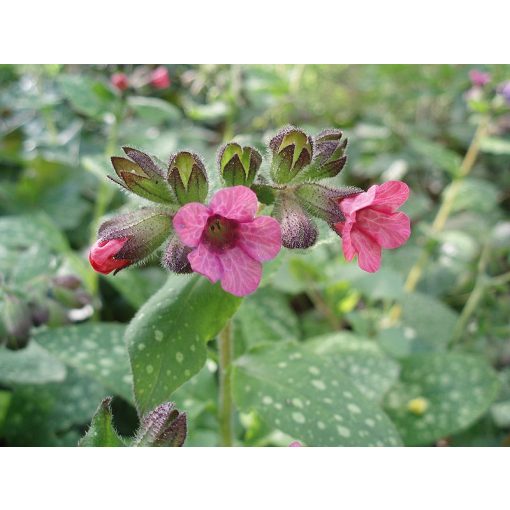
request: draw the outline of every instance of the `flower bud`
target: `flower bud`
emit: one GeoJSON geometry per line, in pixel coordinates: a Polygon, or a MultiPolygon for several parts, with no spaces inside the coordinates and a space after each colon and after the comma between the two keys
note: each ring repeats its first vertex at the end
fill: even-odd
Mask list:
{"type": "Polygon", "coordinates": [[[315,181],[333,177],[339,174],[345,165],[347,159],[346,152],[348,141],[343,135],[342,131],[337,129],[325,129],[314,137],[314,160],[312,164],[300,174],[299,180],[304,181],[315,180],[315,181]]]}
{"type": "Polygon", "coordinates": [[[74,275],[67,274],[69,275],[61,275],[57,276],[52,279],[52,283],[56,286],[62,287],[68,289],[75,290],[80,287],[82,283],[81,279],[74,275]]]}
{"type": "Polygon", "coordinates": [[[150,82],[153,87],[157,89],[165,89],[170,86],[171,82],[168,71],[165,67],[159,66],[151,72],[150,78],[150,82]]]}
{"type": "Polygon", "coordinates": [[[20,349],[26,346],[28,342],[30,330],[32,326],[32,321],[30,309],[22,300],[15,296],[7,294],[4,298],[2,307],[0,311],[0,322],[2,325],[2,334],[7,347],[14,350],[20,349]]]}
{"type": "Polygon", "coordinates": [[[187,274],[193,272],[188,258],[188,254],[191,253],[192,249],[184,245],[180,240],[176,234],[170,240],[165,250],[162,260],[162,264],[166,269],[179,274],[187,274]]]}
{"type": "Polygon", "coordinates": [[[251,186],[260,167],[262,162],[262,156],[257,150],[251,147],[242,147],[238,144],[233,142],[225,145],[219,150],[217,160],[220,173],[226,185],[229,186],[243,185],[249,187],[251,186]]]}
{"type": "Polygon", "coordinates": [[[338,205],[338,200],[364,191],[354,187],[347,187],[336,189],[313,183],[307,183],[294,187],[295,195],[300,205],[310,214],[325,221],[330,225],[345,220],[345,219],[338,205]]]}
{"type": "Polygon", "coordinates": [[[107,274],[113,271],[117,272],[121,269],[146,258],[159,247],[170,234],[172,226],[170,214],[165,210],[157,208],[144,208],[137,211],[117,216],[103,223],[99,229],[98,234],[99,239],[90,251],[89,258],[92,267],[98,272],[107,274]]]}
{"type": "Polygon", "coordinates": [[[270,141],[269,146],[273,153],[273,157],[271,165],[271,176],[276,183],[283,184],[290,181],[305,167],[311,163],[313,155],[313,142],[310,136],[309,136],[301,130],[290,126],[279,131],[270,141]]]}
{"type": "Polygon", "coordinates": [[[299,204],[292,192],[289,190],[281,190],[278,194],[273,211],[273,215],[281,225],[282,245],[290,249],[305,249],[314,245],[318,236],[318,229],[314,222],[299,204]]]}
{"type": "Polygon", "coordinates": [[[190,152],[182,151],[172,156],[170,160],[168,174],[168,181],[177,198],[178,202],[182,205],[191,202],[204,202],[207,196],[208,190],[208,181],[205,167],[199,156],[190,152]]]}
{"type": "Polygon", "coordinates": [[[182,413],[177,410],[174,403],[168,402],[157,407],[142,418],[140,429],[132,446],[172,447],[179,447],[183,445],[187,434],[187,418],[185,413],[182,413]]]}
{"type": "Polygon", "coordinates": [[[111,161],[119,180],[111,177],[109,178],[127,190],[153,202],[169,204],[174,202],[171,192],[165,180],[166,173],[161,164],[154,158],[142,152],[132,148],[124,147],[123,150],[130,159],[119,157],[112,157],[111,161]]]}
{"type": "Polygon", "coordinates": [[[111,76],[110,81],[113,87],[120,91],[123,91],[127,89],[129,85],[129,81],[127,75],[124,73],[115,73],[111,76]]]}

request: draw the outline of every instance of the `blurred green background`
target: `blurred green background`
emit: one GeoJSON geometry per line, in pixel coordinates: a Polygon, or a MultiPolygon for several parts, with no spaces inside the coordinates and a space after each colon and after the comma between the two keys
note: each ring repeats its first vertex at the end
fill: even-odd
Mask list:
{"type": "MultiPolygon", "coordinates": [[[[302,253],[287,251],[265,269],[263,288],[245,300],[234,322],[236,351],[238,356],[260,343],[294,339],[311,344],[317,353],[339,355],[339,368],[376,399],[395,423],[406,445],[510,445],[510,110],[496,87],[510,77],[510,66],[400,65],[165,65],[171,83],[158,85],[152,73],[159,65],[69,65],[21,66],[1,65],[0,76],[0,340],[0,446],[75,446],[104,395],[116,395],[113,404],[117,429],[128,436],[137,428],[137,416],[131,401],[129,368],[122,336],[126,322],[168,277],[157,261],[101,278],[89,268],[86,257],[100,221],[107,215],[134,208],[141,202],[124,194],[105,177],[113,173],[108,159],[126,145],[140,147],[165,161],[174,150],[190,149],[204,156],[212,182],[216,177],[215,154],[219,144],[234,139],[266,151],[264,143],[282,125],[294,124],[314,134],[326,127],[342,128],[349,139],[348,164],[334,183],[365,187],[391,179],[405,180],[413,192],[403,210],[412,217],[412,239],[401,249],[384,252],[382,268],[377,274],[362,273],[356,263],[346,264],[341,253],[341,240],[324,227],[318,247],[302,253]],[[473,89],[468,72],[475,68],[490,73],[490,84],[473,89]],[[421,277],[416,285],[404,287],[410,271],[421,258],[421,277]],[[450,206],[443,226],[435,229],[433,221],[445,200],[450,206]],[[124,72],[129,82],[125,91],[111,78],[124,72]]],[[[209,363],[197,377],[177,391],[174,399],[188,414],[190,432],[187,445],[210,446],[217,444],[215,346],[211,343],[209,363]]],[[[262,413],[255,410],[235,415],[238,445],[286,445],[290,438],[268,425],[262,413]]]]}

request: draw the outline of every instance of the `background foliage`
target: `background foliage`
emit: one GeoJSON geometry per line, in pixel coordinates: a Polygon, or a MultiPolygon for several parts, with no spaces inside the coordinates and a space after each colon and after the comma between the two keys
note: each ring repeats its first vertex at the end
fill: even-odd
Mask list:
{"type": "MultiPolygon", "coordinates": [[[[154,66],[0,66],[0,305],[4,328],[14,322],[25,329],[27,345],[0,346],[0,445],[75,446],[86,431],[103,397],[115,396],[95,419],[113,445],[123,441],[107,433],[112,421],[121,437],[133,436],[139,426],[135,403],[143,414],[169,397],[188,415],[188,446],[218,445],[216,335],[223,319],[234,313],[235,364],[232,388],[237,409],[235,425],[236,445],[287,445],[295,438],[308,445],[502,445],[510,443],[510,200],[510,113],[493,116],[480,141],[482,148],[470,173],[459,180],[459,169],[484,112],[484,104],[467,106],[468,66],[289,66],[167,66],[172,83],[169,88],[155,89],[145,78],[154,66]],[[407,181],[413,193],[404,208],[413,220],[412,240],[399,250],[384,252],[382,269],[373,276],[342,260],[340,239],[325,229],[316,248],[302,253],[286,250],[265,268],[262,289],[242,302],[222,296],[203,279],[168,275],[154,262],[103,278],[90,270],[85,256],[103,217],[139,206],[139,201],[120,192],[105,176],[113,174],[108,159],[124,145],[137,146],[166,160],[173,151],[188,148],[204,156],[212,182],[216,179],[215,154],[218,145],[233,138],[265,150],[264,139],[289,122],[315,134],[325,127],[340,127],[349,138],[348,163],[336,182],[363,187],[393,178],[407,181]],[[459,188],[443,230],[430,226],[454,181],[459,188]],[[406,277],[423,252],[430,254],[414,291],[405,288],[406,277]],[[121,71],[134,77],[130,88],[122,94],[110,84],[111,74],[121,71]],[[208,307],[211,320],[196,326],[198,305],[208,307]],[[81,279],[73,290],[59,283],[64,274],[81,279]],[[38,324],[33,318],[42,308],[51,312],[38,324]],[[168,313],[163,320],[154,310],[162,308],[168,313]]],[[[509,66],[488,66],[494,84],[510,78],[509,66]]]]}

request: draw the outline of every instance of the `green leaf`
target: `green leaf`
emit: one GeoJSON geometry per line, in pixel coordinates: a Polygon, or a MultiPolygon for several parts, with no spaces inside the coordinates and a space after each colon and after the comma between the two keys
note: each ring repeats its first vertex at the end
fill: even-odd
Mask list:
{"type": "Polygon", "coordinates": [[[436,142],[430,140],[418,138],[411,139],[411,144],[414,150],[432,164],[445,171],[452,176],[456,176],[460,168],[461,162],[461,157],[455,152],[436,142]]]}
{"type": "Polygon", "coordinates": [[[113,323],[101,323],[95,324],[89,323],[39,331],[36,335],[37,341],[62,362],[93,378],[114,393],[121,396],[131,403],[133,399],[132,384],[127,347],[123,338],[125,326],[113,323]]]}
{"type": "Polygon", "coordinates": [[[163,122],[169,122],[173,123],[178,121],[181,117],[181,113],[177,107],[162,99],[140,96],[130,96],[127,101],[130,108],[140,117],[149,121],[153,124],[159,124],[163,122]]]}
{"type": "Polygon", "coordinates": [[[500,384],[496,374],[484,359],[461,353],[431,353],[409,357],[403,361],[400,381],[387,395],[384,402],[385,409],[399,431],[406,445],[428,445],[439,439],[467,428],[487,411],[498,394],[500,384]]]}
{"type": "Polygon", "coordinates": [[[489,153],[499,155],[506,155],[510,154],[510,140],[502,138],[496,137],[485,137],[481,143],[481,151],[489,153]]]}
{"type": "Polygon", "coordinates": [[[90,117],[100,118],[106,113],[112,110],[113,104],[117,99],[113,93],[103,84],[82,75],[63,75],[59,77],[58,82],[63,94],[70,103],[74,109],[80,113],[90,117]]]}
{"type": "Polygon", "coordinates": [[[402,324],[404,333],[410,344],[410,352],[417,353],[417,352],[438,351],[445,350],[451,338],[458,316],[453,310],[438,300],[424,294],[414,293],[406,296],[402,303],[402,324]]]}
{"type": "Polygon", "coordinates": [[[267,287],[261,289],[244,299],[235,317],[236,333],[238,332],[247,347],[252,347],[264,341],[285,339],[286,340],[298,339],[300,335],[297,317],[290,307],[284,294],[267,287]]]}
{"type": "MultiPolygon", "coordinates": [[[[486,180],[473,178],[465,178],[459,185],[458,191],[453,202],[452,213],[465,210],[470,211],[475,211],[481,213],[488,213],[496,209],[499,199],[500,191],[496,185],[486,180]]],[[[450,186],[444,192],[448,197],[450,186]]]]}
{"type": "Polygon", "coordinates": [[[400,444],[400,439],[392,423],[376,404],[365,397],[351,380],[339,372],[337,365],[329,360],[329,356],[318,356],[294,343],[263,345],[235,362],[233,387],[234,397],[239,407],[246,412],[255,410],[266,423],[312,446],[380,446],[400,444]]]}
{"type": "Polygon", "coordinates": [[[0,390],[0,435],[1,435],[4,422],[7,415],[12,395],[10,391],[6,391],[0,390]]]}
{"type": "Polygon", "coordinates": [[[113,418],[111,408],[112,397],[108,397],[103,400],[97,410],[92,420],[90,427],[84,437],[79,441],[78,446],[85,447],[122,447],[126,446],[115,430],[113,423],[113,418]]]}
{"type": "Polygon", "coordinates": [[[348,333],[341,332],[314,338],[306,341],[305,346],[316,354],[326,357],[337,367],[339,371],[350,378],[358,388],[367,398],[379,401],[397,380],[399,372],[399,365],[393,360],[384,354],[376,343],[348,333]]]}
{"type": "Polygon", "coordinates": [[[176,275],[169,278],[167,282],[138,312],[128,327],[126,334],[134,380],[135,399],[140,414],[144,414],[162,403],[168,401],[172,392],[199,371],[206,361],[206,342],[214,337],[235,312],[241,300],[223,291],[218,284],[213,285],[206,279],[197,275],[190,277],[176,275]]]}
{"type": "Polygon", "coordinates": [[[121,294],[126,301],[136,309],[140,308],[161,286],[166,276],[161,268],[134,268],[127,271],[122,271],[116,274],[114,278],[108,278],[108,282],[121,294]]]}
{"type": "Polygon", "coordinates": [[[68,375],[64,382],[35,385],[18,385],[14,389],[4,428],[4,434],[10,446],[75,446],[79,437],[73,428],[77,426],[82,426],[88,423],[96,408],[97,402],[104,398],[106,392],[105,388],[89,378],[81,376],[75,370],[69,370],[68,375]]]}
{"type": "Polygon", "coordinates": [[[4,384],[8,385],[15,384],[41,384],[49,382],[54,382],[63,381],[66,376],[66,369],[64,365],[47,351],[35,342],[31,341],[26,348],[16,351],[9,350],[4,347],[0,347],[0,381],[4,384]]]}

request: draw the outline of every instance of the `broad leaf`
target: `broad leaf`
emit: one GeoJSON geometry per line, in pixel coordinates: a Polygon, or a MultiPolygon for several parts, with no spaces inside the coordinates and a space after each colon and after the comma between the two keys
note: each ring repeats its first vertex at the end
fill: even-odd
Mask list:
{"type": "Polygon", "coordinates": [[[399,366],[396,362],[384,354],[376,343],[348,333],[336,333],[315,338],[306,342],[305,346],[310,349],[316,354],[327,357],[332,363],[337,366],[341,373],[349,377],[363,394],[368,398],[374,400],[380,400],[398,378],[399,366]]]}
{"type": "Polygon", "coordinates": [[[236,332],[248,348],[265,341],[283,339],[287,340],[298,339],[300,335],[297,317],[292,310],[285,295],[269,288],[262,288],[244,300],[235,316],[236,332]]]}
{"type": "Polygon", "coordinates": [[[85,447],[122,447],[126,446],[117,433],[113,425],[113,418],[111,408],[111,396],[103,400],[97,410],[93,418],[90,426],[86,434],[79,442],[78,446],[85,447]]]}
{"type": "Polygon", "coordinates": [[[235,312],[241,300],[223,291],[218,284],[213,285],[206,279],[197,275],[191,277],[179,276],[171,276],[167,282],[138,312],[128,327],[126,335],[134,380],[135,399],[140,414],[144,414],[160,404],[170,400],[171,393],[201,369],[206,359],[206,342],[214,337],[235,312]]]}
{"type": "Polygon", "coordinates": [[[89,423],[98,403],[105,395],[106,389],[91,379],[82,376],[73,370],[69,370],[68,375],[63,383],[54,383],[35,385],[20,385],[15,387],[4,426],[4,434],[10,446],[75,446],[79,438],[79,434],[75,427],[80,427],[89,423]]]}
{"type": "Polygon", "coordinates": [[[26,348],[16,351],[9,350],[4,347],[0,347],[0,382],[7,385],[16,384],[41,384],[49,382],[56,382],[63,381],[66,376],[66,367],[57,359],[35,342],[31,341],[26,348]]]}
{"type": "Polygon", "coordinates": [[[75,368],[82,373],[96,380],[114,393],[121,396],[131,402],[133,398],[132,387],[132,377],[130,371],[128,352],[123,337],[125,330],[123,325],[112,323],[104,323],[94,324],[90,323],[79,325],[69,326],[41,331],[36,335],[37,341],[57,358],[66,364],[75,368]]]}
{"type": "Polygon", "coordinates": [[[387,395],[384,402],[385,408],[397,427],[406,445],[425,445],[466,428],[486,412],[496,397],[500,386],[497,376],[490,366],[482,359],[469,355],[458,353],[431,353],[409,357],[403,361],[400,381],[387,395]]]}
{"type": "Polygon", "coordinates": [[[394,446],[400,444],[400,439],[392,423],[376,404],[365,397],[351,380],[338,371],[338,367],[325,356],[318,356],[294,343],[264,345],[237,360],[234,372],[234,397],[239,407],[246,412],[256,410],[266,423],[311,446],[394,446]]]}

